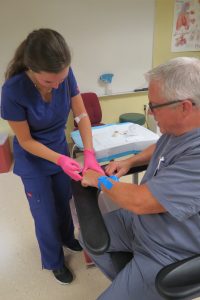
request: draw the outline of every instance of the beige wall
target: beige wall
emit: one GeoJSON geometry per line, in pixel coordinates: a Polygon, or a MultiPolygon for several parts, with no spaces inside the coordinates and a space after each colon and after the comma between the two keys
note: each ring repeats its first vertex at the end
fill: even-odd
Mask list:
{"type": "Polygon", "coordinates": [[[156,0],[155,19],[154,39],[153,58],[153,66],[159,65],[159,64],[164,62],[171,58],[173,58],[179,56],[193,56],[199,58],[200,58],[200,51],[188,52],[180,52],[172,53],[171,50],[171,38],[173,26],[174,3],[176,1],[172,0],[156,0]]]}

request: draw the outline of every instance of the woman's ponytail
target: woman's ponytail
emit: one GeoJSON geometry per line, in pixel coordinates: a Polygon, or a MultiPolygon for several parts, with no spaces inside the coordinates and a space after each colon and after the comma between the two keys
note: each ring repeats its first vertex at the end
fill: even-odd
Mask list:
{"type": "Polygon", "coordinates": [[[26,45],[26,40],[24,40],[19,46],[16,50],[16,51],[13,58],[9,63],[7,69],[5,73],[5,78],[6,80],[19,73],[23,71],[28,70],[24,63],[24,56],[26,45]]]}

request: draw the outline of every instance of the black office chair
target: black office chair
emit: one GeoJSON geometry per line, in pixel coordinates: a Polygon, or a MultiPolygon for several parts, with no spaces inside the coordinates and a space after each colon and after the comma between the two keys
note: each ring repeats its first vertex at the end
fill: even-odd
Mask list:
{"type": "MultiPolygon", "coordinates": [[[[80,182],[73,181],[72,185],[75,204],[79,221],[80,228],[82,236],[86,249],[92,254],[99,255],[105,252],[109,247],[111,241],[98,205],[98,196],[99,192],[96,188],[90,187],[86,188],[82,187],[80,182]]],[[[164,299],[185,300],[200,296],[200,254],[171,264],[161,269],[156,276],[156,287],[159,293],[164,299]]],[[[111,253],[111,256],[118,273],[132,258],[132,253],[123,252],[111,253]]],[[[146,166],[132,168],[128,174],[138,173],[145,170],[146,166]]]]}

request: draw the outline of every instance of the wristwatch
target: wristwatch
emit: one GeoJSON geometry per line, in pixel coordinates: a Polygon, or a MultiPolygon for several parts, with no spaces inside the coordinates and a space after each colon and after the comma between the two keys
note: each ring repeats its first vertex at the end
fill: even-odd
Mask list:
{"type": "Polygon", "coordinates": [[[118,180],[119,182],[119,178],[117,176],[113,175],[111,176],[102,176],[98,178],[98,189],[101,190],[101,186],[102,184],[104,185],[106,189],[110,190],[112,188],[113,184],[109,179],[110,178],[117,182],[118,180]]]}

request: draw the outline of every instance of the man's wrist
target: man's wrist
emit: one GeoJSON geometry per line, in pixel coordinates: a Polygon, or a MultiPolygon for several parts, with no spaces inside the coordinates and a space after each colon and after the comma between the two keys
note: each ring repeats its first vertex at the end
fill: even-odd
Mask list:
{"type": "Polygon", "coordinates": [[[114,175],[110,176],[102,176],[98,177],[98,189],[101,190],[101,186],[103,185],[106,189],[110,190],[113,186],[113,182],[108,179],[111,179],[117,182],[118,181],[119,181],[118,177],[117,177],[114,175]]]}

